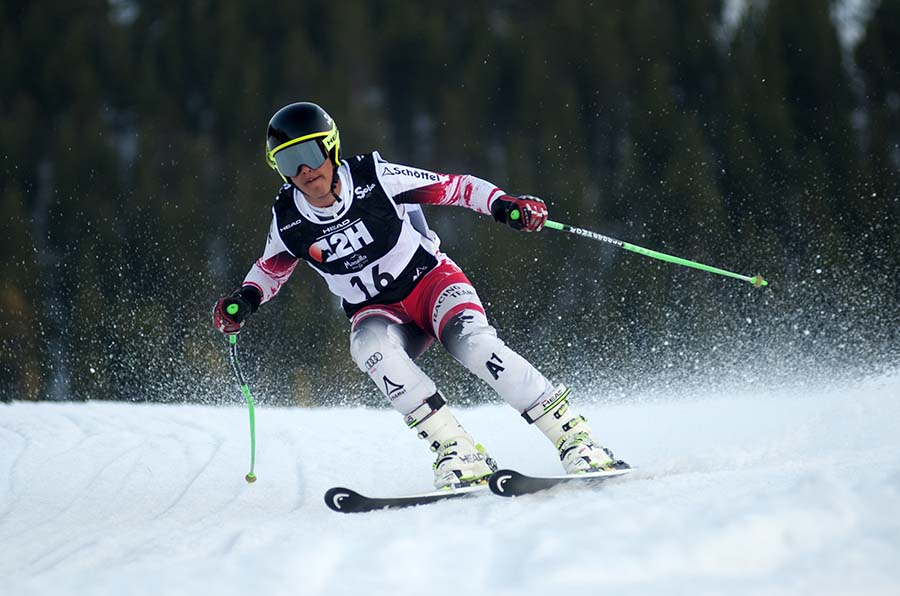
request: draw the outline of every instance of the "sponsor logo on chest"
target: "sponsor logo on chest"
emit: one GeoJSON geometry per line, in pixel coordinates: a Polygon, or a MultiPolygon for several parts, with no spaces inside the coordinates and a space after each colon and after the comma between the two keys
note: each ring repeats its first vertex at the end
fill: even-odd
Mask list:
{"type": "Polygon", "coordinates": [[[322,234],[310,247],[309,254],[314,261],[321,263],[325,263],[348,257],[374,242],[373,237],[361,219],[353,221],[347,219],[323,229],[322,234]]]}
{"type": "Polygon", "coordinates": [[[361,200],[366,198],[370,196],[375,187],[375,184],[370,184],[363,186],[358,186],[354,188],[354,193],[357,198],[361,200]]]}

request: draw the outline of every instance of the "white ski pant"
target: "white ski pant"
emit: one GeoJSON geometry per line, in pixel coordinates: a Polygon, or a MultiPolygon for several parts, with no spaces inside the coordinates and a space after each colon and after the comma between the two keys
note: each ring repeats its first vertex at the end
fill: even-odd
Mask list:
{"type": "Polygon", "coordinates": [[[437,338],[449,353],[467,369],[484,381],[520,413],[554,390],[549,381],[530,363],[505,345],[488,322],[482,305],[474,289],[460,269],[447,258],[438,267],[427,274],[409,297],[400,303],[367,307],[355,314],[351,322],[350,347],[351,355],[360,369],[367,374],[399,412],[406,415],[437,391],[435,383],[414,362],[437,338]]]}

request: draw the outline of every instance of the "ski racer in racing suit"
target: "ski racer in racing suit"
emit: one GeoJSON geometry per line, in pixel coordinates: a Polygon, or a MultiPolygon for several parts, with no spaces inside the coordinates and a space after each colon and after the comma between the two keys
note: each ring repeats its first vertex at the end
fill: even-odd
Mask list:
{"type": "Polygon", "coordinates": [[[458,422],[435,383],[414,362],[436,339],[455,359],[490,386],[528,422],[538,427],[557,447],[565,472],[574,473],[626,467],[595,440],[584,419],[568,404],[569,388],[554,385],[524,358],[506,346],[488,322],[482,301],[463,271],[439,247],[438,237],[428,228],[420,204],[462,206],[526,232],[540,231],[548,215],[544,202],[533,196],[510,196],[491,183],[471,175],[447,175],[385,161],[377,152],[341,159],[338,126],[317,104],[303,102],[286,105],[270,119],[267,137],[267,159],[285,182],[275,198],[271,223],[263,255],[252,266],[239,289],[219,300],[214,309],[214,326],[224,334],[237,333],[249,315],[274,297],[302,259],[326,281],[331,292],[340,297],[350,323],[350,353],[357,366],[367,374],[420,438],[438,455],[433,469],[436,488],[454,488],[487,481],[497,464],[458,422]]]}

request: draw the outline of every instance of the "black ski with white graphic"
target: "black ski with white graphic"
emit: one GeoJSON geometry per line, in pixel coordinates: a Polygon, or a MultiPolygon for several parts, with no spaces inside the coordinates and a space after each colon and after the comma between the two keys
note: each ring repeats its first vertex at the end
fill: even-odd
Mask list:
{"type": "Polygon", "coordinates": [[[462,497],[487,491],[488,487],[485,483],[456,489],[440,490],[403,496],[389,497],[368,497],[350,489],[339,487],[332,488],[326,491],[324,498],[326,505],[333,511],[343,513],[351,513],[366,512],[384,509],[391,509],[409,507],[462,497]]]}
{"type": "Polygon", "coordinates": [[[525,495],[552,488],[558,485],[566,483],[597,483],[627,474],[634,471],[633,467],[615,470],[566,475],[533,477],[525,475],[510,469],[497,470],[489,479],[490,490],[496,495],[507,497],[525,495]]]}

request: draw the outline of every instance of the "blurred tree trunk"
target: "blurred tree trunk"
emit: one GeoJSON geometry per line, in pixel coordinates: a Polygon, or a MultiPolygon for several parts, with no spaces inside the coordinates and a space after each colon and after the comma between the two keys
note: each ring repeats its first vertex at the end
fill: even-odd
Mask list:
{"type": "Polygon", "coordinates": [[[43,293],[39,304],[42,311],[38,317],[43,322],[40,326],[46,347],[44,351],[48,359],[45,365],[47,379],[45,399],[55,401],[68,400],[70,396],[69,359],[64,338],[69,320],[73,313],[65,297],[63,282],[59,268],[63,258],[49,240],[51,236],[51,210],[53,206],[54,184],[54,167],[50,161],[43,160],[37,164],[37,186],[34,191],[34,203],[32,207],[33,236],[35,244],[37,271],[43,293]]]}

